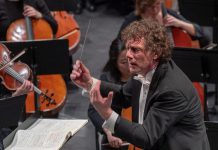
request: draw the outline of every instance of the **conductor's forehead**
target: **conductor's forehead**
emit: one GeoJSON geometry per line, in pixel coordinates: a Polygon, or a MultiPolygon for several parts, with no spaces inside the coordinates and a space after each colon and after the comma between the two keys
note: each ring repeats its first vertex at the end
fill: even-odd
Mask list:
{"type": "Polygon", "coordinates": [[[144,44],[144,38],[135,38],[133,39],[134,38],[127,40],[125,44],[126,49],[128,46],[134,45],[143,44],[144,44]]]}

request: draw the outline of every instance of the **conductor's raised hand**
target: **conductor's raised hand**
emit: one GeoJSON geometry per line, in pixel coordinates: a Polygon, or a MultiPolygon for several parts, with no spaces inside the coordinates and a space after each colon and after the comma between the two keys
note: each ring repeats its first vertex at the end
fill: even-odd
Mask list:
{"type": "Polygon", "coordinates": [[[102,97],[101,93],[100,92],[100,84],[101,84],[99,81],[98,84],[97,82],[95,86],[90,92],[90,99],[91,103],[94,107],[104,120],[107,120],[111,115],[113,111],[112,111],[111,107],[113,95],[113,92],[109,92],[108,96],[106,97],[102,97]]]}
{"type": "Polygon", "coordinates": [[[77,60],[75,64],[73,65],[73,69],[71,74],[70,75],[71,80],[78,86],[87,90],[89,90],[91,85],[92,85],[92,77],[88,69],[89,68],[87,68],[83,65],[81,61],[77,60]]]}

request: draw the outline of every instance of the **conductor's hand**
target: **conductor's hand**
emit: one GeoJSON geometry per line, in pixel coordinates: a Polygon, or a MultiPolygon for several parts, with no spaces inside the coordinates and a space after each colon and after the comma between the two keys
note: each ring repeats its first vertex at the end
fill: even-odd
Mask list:
{"type": "Polygon", "coordinates": [[[111,107],[113,95],[113,92],[109,92],[108,96],[106,97],[102,97],[101,93],[100,92],[100,84],[102,83],[98,82],[95,86],[90,92],[90,99],[91,103],[99,114],[100,114],[103,119],[106,120],[110,117],[113,111],[112,111],[111,107]]]}
{"type": "Polygon", "coordinates": [[[93,81],[92,82],[92,77],[88,69],[83,65],[81,61],[77,60],[75,64],[73,65],[73,69],[71,74],[70,75],[71,80],[78,86],[85,89],[89,91],[93,81]]]}
{"type": "Polygon", "coordinates": [[[23,94],[27,94],[28,92],[33,91],[34,86],[33,85],[30,81],[26,80],[25,80],[22,85],[18,88],[17,89],[12,95],[13,96],[18,96],[23,94]]]}
{"type": "Polygon", "coordinates": [[[31,17],[38,19],[42,18],[43,17],[41,12],[40,12],[33,7],[29,5],[24,5],[24,9],[23,14],[24,16],[31,17]]]}

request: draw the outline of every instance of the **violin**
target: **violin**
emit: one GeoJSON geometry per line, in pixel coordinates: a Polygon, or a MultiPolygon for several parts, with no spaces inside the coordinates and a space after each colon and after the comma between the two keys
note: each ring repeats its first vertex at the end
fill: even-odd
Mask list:
{"type": "MultiPolygon", "coordinates": [[[[4,82],[2,82],[5,87],[10,90],[15,90],[21,86],[24,81],[29,79],[31,75],[31,70],[28,65],[25,64],[20,62],[16,62],[18,63],[12,63],[6,67],[0,70],[0,76],[3,81],[4,82]]],[[[3,65],[9,62],[10,60],[10,52],[5,45],[1,44],[0,45],[0,64],[3,65]]],[[[34,87],[34,91],[41,96],[42,96],[43,100],[44,103],[46,101],[49,102],[45,105],[56,105],[56,100],[51,97],[55,94],[51,93],[49,97],[48,95],[50,94],[43,92],[35,86],[34,87]]]]}

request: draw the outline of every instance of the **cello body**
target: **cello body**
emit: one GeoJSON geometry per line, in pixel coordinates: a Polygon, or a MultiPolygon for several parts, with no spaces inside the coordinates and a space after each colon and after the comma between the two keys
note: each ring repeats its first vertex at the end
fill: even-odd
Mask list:
{"type": "MultiPolygon", "coordinates": [[[[29,38],[28,40],[25,19],[17,19],[19,20],[15,20],[9,27],[7,31],[6,37],[7,41],[19,41],[30,40],[29,38]]],[[[52,29],[51,28],[49,24],[43,19],[32,19],[33,33],[33,39],[52,39],[53,37],[52,29]]]]}
{"type": "MultiPolygon", "coordinates": [[[[64,106],[67,93],[66,85],[64,80],[62,76],[58,74],[54,75],[43,75],[37,76],[38,84],[38,88],[43,92],[53,99],[55,99],[56,105],[48,105],[48,104],[44,99],[44,98],[40,96],[39,98],[40,106],[40,111],[43,112],[43,116],[49,117],[50,116],[54,116],[59,113],[59,112],[63,107],[64,106]]],[[[34,96],[34,92],[30,92],[27,96],[26,103],[26,113],[34,113],[35,111],[34,96]]]]}
{"type": "Polygon", "coordinates": [[[178,28],[174,28],[173,26],[172,30],[172,34],[175,47],[192,47],[192,40],[191,38],[185,31],[178,28]]]}
{"type": "Polygon", "coordinates": [[[69,49],[70,54],[74,54],[77,49],[78,43],[79,45],[81,35],[79,26],[74,17],[69,14],[65,11],[54,11],[53,10],[52,15],[57,22],[58,24],[58,28],[57,32],[55,36],[55,38],[60,39],[68,39],[69,49]]]}

